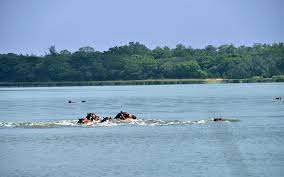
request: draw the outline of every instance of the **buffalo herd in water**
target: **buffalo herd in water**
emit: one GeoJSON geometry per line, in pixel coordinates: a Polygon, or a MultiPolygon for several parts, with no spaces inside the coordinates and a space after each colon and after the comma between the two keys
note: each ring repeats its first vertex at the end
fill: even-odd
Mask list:
{"type": "MultiPolygon", "coordinates": [[[[108,123],[112,123],[115,118],[115,120],[125,121],[129,121],[137,119],[135,115],[130,114],[127,112],[120,111],[114,118],[114,119],[112,117],[103,117],[101,120],[99,116],[94,113],[87,113],[86,117],[82,118],[79,119],[77,123],[80,124],[100,123],[106,122],[108,123]]],[[[216,121],[225,121],[225,119],[220,117],[221,118],[214,118],[211,120],[216,121]]],[[[278,100],[278,101],[282,100],[282,97],[275,97],[274,100],[278,100]]],[[[76,102],[70,101],[67,102],[70,103],[74,103],[76,102]]],[[[83,100],[82,103],[87,102],[83,100]]]]}
{"type": "Polygon", "coordinates": [[[115,118],[115,120],[126,121],[128,121],[136,119],[136,116],[128,113],[129,112],[125,112],[121,111],[121,112],[117,114],[114,118],[114,119],[112,117],[105,117],[102,119],[100,119],[100,117],[94,113],[87,113],[87,116],[84,118],[80,118],[77,123],[79,124],[83,124],[98,123],[104,123],[102,122],[112,123],[115,118]]]}
{"type": "MultiPolygon", "coordinates": [[[[77,123],[80,124],[84,124],[99,123],[108,122],[106,123],[111,123],[115,120],[126,121],[130,121],[136,119],[136,116],[131,114],[130,113],[121,111],[114,117],[114,119],[111,117],[103,117],[101,120],[99,116],[94,113],[87,113],[86,117],[82,118],[79,119],[77,123]]],[[[70,100],[69,99],[68,103],[77,103],[77,102],[70,100]]],[[[83,100],[82,99],[81,103],[85,103],[87,101],[83,100]]]]}

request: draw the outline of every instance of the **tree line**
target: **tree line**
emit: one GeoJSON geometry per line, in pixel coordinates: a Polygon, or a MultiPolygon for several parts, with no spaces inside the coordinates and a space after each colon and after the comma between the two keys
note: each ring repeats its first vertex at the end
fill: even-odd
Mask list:
{"type": "Polygon", "coordinates": [[[12,53],[4,54],[0,54],[0,82],[36,82],[59,81],[91,81],[114,80],[131,80],[154,79],[170,79],[193,78],[224,78],[235,79],[250,78],[256,76],[268,78],[277,75],[284,75],[284,47],[283,43],[266,44],[255,44],[252,46],[246,46],[222,45],[217,47],[209,45],[201,49],[196,49],[179,44],[175,48],[163,47],[157,47],[154,49],[149,49],[144,45],[137,42],[130,42],[129,44],[110,48],[106,51],[100,52],[89,46],[80,48],[79,50],[73,53],[67,50],[56,51],[55,46],[51,46],[47,54],[43,56],[27,55],[19,55],[12,53]]]}

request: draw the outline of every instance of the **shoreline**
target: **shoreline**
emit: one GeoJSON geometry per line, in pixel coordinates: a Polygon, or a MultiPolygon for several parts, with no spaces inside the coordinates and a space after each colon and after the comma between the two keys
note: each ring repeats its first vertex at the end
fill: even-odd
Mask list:
{"type": "Polygon", "coordinates": [[[113,86],[134,85],[164,85],[185,84],[219,84],[224,83],[222,84],[231,83],[265,83],[282,82],[280,81],[275,80],[272,78],[262,78],[254,79],[256,78],[240,79],[224,79],[218,78],[216,79],[160,79],[138,80],[123,80],[101,81],[72,81],[50,82],[0,82],[0,87],[50,87],[71,86],[113,86]]]}

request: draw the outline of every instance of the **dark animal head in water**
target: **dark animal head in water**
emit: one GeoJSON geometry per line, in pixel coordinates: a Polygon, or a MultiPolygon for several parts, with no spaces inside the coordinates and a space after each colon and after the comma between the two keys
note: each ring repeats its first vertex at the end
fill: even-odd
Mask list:
{"type": "Polygon", "coordinates": [[[224,121],[224,119],[222,118],[214,118],[213,122],[214,121],[224,121]]]}
{"type": "Polygon", "coordinates": [[[121,112],[119,113],[113,118],[118,119],[121,117],[122,113],[121,112]]]}
{"type": "Polygon", "coordinates": [[[109,118],[105,117],[100,121],[103,122],[104,122],[108,120],[108,119],[109,118]]]}
{"type": "Polygon", "coordinates": [[[89,121],[91,117],[92,117],[93,113],[87,113],[86,119],[87,118],[89,121]]]}
{"type": "Polygon", "coordinates": [[[77,123],[80,124],[84,123],[83,122],[83,118],[82,118],[80,119],[79,119],[77,123]]]}
{"type": "Polygon", "coordinates": [[[130,115],[130,114],[126,112],[122,112],[121,110],[121,112],[117,114],[114,118],[117,119],[127,119],[128,118],[132,119],[136,119],[138,118],[134,115],[130,115]]]}
{"type": "Polygon", "coordinates": [[[112,121],[112,118],[110,117],[105,117],[101,120],[101,124],[102,122],[106,122],[108,119],[108,121],[112,121]]]}

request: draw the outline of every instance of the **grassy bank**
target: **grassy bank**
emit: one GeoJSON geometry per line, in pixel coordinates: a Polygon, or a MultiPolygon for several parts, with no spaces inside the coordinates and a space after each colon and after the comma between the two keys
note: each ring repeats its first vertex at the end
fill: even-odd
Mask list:
{"type": "Polygon", "coordinates": [[[0,82],[0,87],[44,87],[65,86],[104,86],[111,85],[109,86],[122,85],[156,85],[177,84],[204,84],[225,83],[247,83],[268,82],[283,82],[283,80],[276,79],[272,78],[268,78],[252,77],[254,78],[244,79],[164,79],[142,80],[130,80],[108,81],[95,81],[69,82],[36,82],[0,82]]]}

